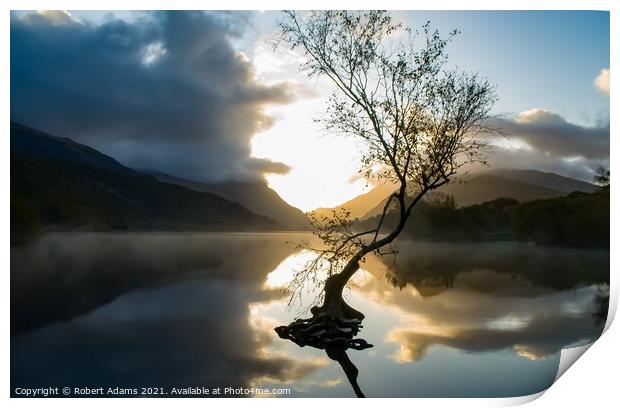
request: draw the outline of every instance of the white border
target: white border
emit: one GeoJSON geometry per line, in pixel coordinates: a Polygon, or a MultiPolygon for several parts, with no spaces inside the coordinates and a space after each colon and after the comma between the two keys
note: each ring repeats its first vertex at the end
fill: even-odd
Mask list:
{"type": "MultiPolygon", "coordinates": [[[[9,87],[9,10],[62,9],[125,10],[176,9],[221,9],[230,10],[253,9],[276,10],[294,7],[298,9],[328,9],[333,8],[366,9],[382,8],[398,10],[547,10],[563,9],[586,10],[611,10],[611,66],[618,67],[619,11],[618,2],[600,0],[584,1],[571,0],[557,1],[549,0],[527,1],[504,0],[500,1],[480,0],[459,1],[455,0],[435,0],[422,2],[383,0],[379,1],[353,0],[273,1],[228,0],[224,1],[141,1],[95,0],[91,1],[61,0],[56,1],[4,0],[3,5],[4,12],[2,16],[0,73],[2,78],[1,105],[3,143],[1,145],[3,159],[0,174],[5,195],[0,202],[2,209],[2,225],[3,291],[2,326],[3,330],[2,345],[4,365],[0,381],[5,399],[10,395],[10,335],[10,295],[9,272],[10,268],[9,209],[8,191],[10,182],[9,145],[10,98],[9,87]]],[[[597,404],[608,406],[610,402],[618,400],[617,382],[618,346],[620,342],[617,325],[609,327],[618,304],[618,275],[619,265],[617,257],[611,257],[611,281],[610,318],[603,336],[591,346],[586,358],[582,358],[546,392],[519,398],[489,399],[393,399],[388,403],[396,405],[480,407],[518,405],[534,400],[533,407],[573,406],[597,404]]],[[[89,406],[107,406],[111,404],[125,406],[143,405],[151,407],[167,406],[171,403],[198,406],[217,404],[223,406],[237,405],[240,399],[214,400],[193,399],[172,401],[163,399],[138,400],[134,399],[92,399],[87,402],[89,406]]],[[[43,400],[11,399],[9,403],[19,406],[41,403],[57,406],[81,406],[87,401],[77,400],[43,400]]],[[[611,224],[612,237],[611,254],[618,253],[618,216],[612,211],[611,224]]],[[[615,164],[617,156],[617,127],[615,118],[611,122],[611,161],[615,164]]],[[[291,405],[290,399],[252,400],[251,404],[256,406],[291,405]]],[[[292,403],[308,406],[318,403],[323,404],[323,400],[297,399],[292,403]]],[[[610,103],[610,112],[617,112],[617,92],[612,92],[610,103]]],[[[354,401],[363,406],[376,405],[376,400],[354,401]]],[[[611,89],[618,89],[615,74],[611,78],[611,89]]],[[[612,189],[612,205],[618,202],[616,189],[612,189]]]]}

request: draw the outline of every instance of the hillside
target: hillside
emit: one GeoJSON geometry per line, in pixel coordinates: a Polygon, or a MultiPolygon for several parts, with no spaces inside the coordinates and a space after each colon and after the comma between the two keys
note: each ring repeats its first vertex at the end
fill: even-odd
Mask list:
{"type": "Polygon", "coordinates": [[[332,215],[332,211],[337,210],[335,211],[347,210],[351,212],[352,218],[361,218],[379,204],[395,190],[395,186],[382,184],[384,185],[378,185],[368,192],[360,195],[348,201],[337,207],[331,208],[318,208],[312,212],[315,216],[322,217],[328,217],[332,215]]]}
{"type": "MultiPolygon", "coordinates": [[[[609,248],[610,197],[608,188],[600,188],[594,193],[575,192],[559,197],[522,202],[509,198],[500,198],[471,206],[457,207],[455,201],[448,196],[436,196],[420,202],[414,207],[411,218],[402,232],[403,237],[419,240],[460,242],[465,241],[496,241],[515,240],[543,245],[576,247],[583,248],[609,248]]],[[[398,223],[399,217],[396,211],[391,211],[384,220],[383,226],[386,232],[392,230],[398,223]]],[[[377,225],[380,214],[371,218],[363,220],[356,225],[356,229],[361,231],[370,229],[377,225]]]]}
{"type": "MultiPolygon", "coordinates": [[[[565,195],[565,191],[556,190],[514,179],[502,177],[488,173],[485,173],[473,176],[466,182],[462,183],[452,183],[444,186],[436,191],[453,196],[458,206],[463,207],[481,203],[499,198],[511,198],[520,202],[559,197],[565,195]]],[[[385,197],[381,202],[374,207],[361,218],[364,219],[380,214],[383,208],[385,201],[385,197]]],[[[580,183],[578,180],[573,181],[580,183]]]]}
{"type": "Polygon", "coordinates": [[[242,206],[213,194],[199,192],[183,187],[162,182],[152,177],[133,171],[107,156],[91,148],[68,139],[54,137],[26,126],[11,123],[11,235],[16,237],[21,233],[39,228],[62,230],[272,230],[284,228],[272,220],[253,213],[242,206]]]}
{"type": "Polygon", "coordinates": [[[472,177],[469,181],[463,183],[450,183],[437,190],[453,196],[458,206],[467,206],[488,201],[502,197],[515,199],[521,202],[556,197],[564,195],[564,191],[557,190],[538,185],[528,182],[502,177],[490,174],[483,174],[472,177]]]}
{"type": "Polygon", "coordinates": [[[589,193],[595,192],[599,187],[591,183],[563,176],[553,173],[530,170],[504,169],[490,170],[487,174],[489,174],[507,179],[519,181],[567,193],[578,191],[589,193]]]}
{"type": "Polygon", "coordinates": [[[233,182],[211,183],[192,181],[174,177],[164,173],[154,172],[144,172],[151,175],[163,182],[179,185],[196,191],[214,194],[242,205],[254,213],[268,217],[283,225],[293,229],[305,230],[310,228],[310,223],[302,211],[288,204],[273,190],[263,181],[249,182],[233,182]]]}

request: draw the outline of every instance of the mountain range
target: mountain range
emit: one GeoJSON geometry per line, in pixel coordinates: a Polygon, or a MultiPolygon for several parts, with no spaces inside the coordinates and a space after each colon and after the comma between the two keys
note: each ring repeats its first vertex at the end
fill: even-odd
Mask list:
{"type": "Polygon", "coordinates": [[[348,211],[352,218],[363,218],[368,213],[372,211],[374,207],[379,204],[396,189],[396,185],[386,184],[379,184],[369,191],[354,198],[336,207],[330,208],[321,207],[316,209],[311,212],[313,216],[320,218],[326,217],[330,217],[334,211],[348,211]]]}
{"type": "Polygon", "coordinates": [[[11,216],[12,236],[20,226],[35,223],[47,229],[64,230],[216,230],[281,230],[290,228],[262,215],[255,214],[240,204],[210,193],[197,191],[181,186],[163,182],[124,166],[112,158],[89,147],[66,138],[59,138],[17,123],[11,123],[11,216]]]}
{"type": "MultiPolygon", "coordinates": [[[[23,227],[36,225],[51,230],[198,230],[202,231],[293,230],[310,229],[309,221],[301,211],[287,203],[263,181],[203,182],[183,179],[159,172],[134,170],[123,165],[111,157],[70,139],[53,136],[32,128],[11,122],[11,223],[12,233],[23,227]]],[[[500,169],[472,175],[467,183],[455,183],[444,186],[439,191],[453,196],[458,206],[463,207],[503,197],[526,201],[564,196],[572,191],[593,192],[598,188],[593,184],[554,174],[531,170],[500,169]]],[[[318,208],[312,214],[320,216],[330,216],[333,210],[348,210],[354,218],[364,219],[377,215],[382,209],[386,198],[396,187],[392,185],[381,185],[334,208],[318,208]]]]}
{"type": "Polygon", "coordinates": [[[254,213],[268,217],[283,225],[293,229],[306,230],[310,228],[309,220],[302,211],[288,204],[273,190],[263,181],[237,181],[214,183],[194,181],[178,178],[165,173],[146,170],[142,172],[153,176],[163,182],[182,186],[195,191],[213,194],[242,205],[254,213]]]}
{"type": "MultiPolygon", "coordinates": [[[[463,183],[455,182],[442,187],[437,191],[453,196],[458,207],[464,207],[489,201],[499,198],[511,198],[521,202],[565,196],[567,194],[574,191],[579,191],[589,193],[596,191],[598,187],[593,184],[551,173],[532,170],[499,169],[475,174],[463,183]]],[[[357,212],[351,211],[353,218],[365,219],[376,216],[382,212],[387,197],[395,187],[379,186],[365,194],[357,197],[341,206],[349,208],[371,208],[365,212],[357,212]]],[[[331,209],[321,209],[324,214],[331,213],[331,209]]]]}
{"type": "Polygon", "coordinates": [[[489,201],[499,197],[512,198],[521,202],[562,196],[574,191],[595,192],[598,187],[592,184],[551,173],[547,173],[534,170],[514,170],[498,169],[474,175],[465,183],[450,183],[438,190],[455,198],[457,205],[462,207],[489,201]]]}

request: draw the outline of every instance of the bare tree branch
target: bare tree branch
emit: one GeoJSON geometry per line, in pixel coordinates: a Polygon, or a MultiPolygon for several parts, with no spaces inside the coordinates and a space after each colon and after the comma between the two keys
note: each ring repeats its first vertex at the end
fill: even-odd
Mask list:
{"type": "Polygon", "coordinates": [[[289,287],[293,298],[305,279],[318,280],[321,270],[327,270],[327,280],[336,284],[326,284],[325,302],[333,298],[327,288],[337,294],[359,268],[359,263],[370,251],[382,256],[395,251],[386,249],[402,232],[415,206],[427,193],[453,181],[456,175],[468,164],[487,162],[484,155],[487,145],[481,136],[496,130],[487,126],[490,111],[496,99],[493,87],[477,75],[446,69],[448,44],[458,32],[454,29],[445,39],[427,23],[416,30],[393,23],[389,13],[382,11],[320,11],[303,12],[287,11],[280,22],[281,42],[302,51],[306,58],[300,69],[310,76],[324,76],[335,86],[335,92],[330,96],[326,114],[319,122],[329,133],[353,136],[360,140],[363,147],[361,175],[397,186],[384,205],[376,227],[362,232],[357,231],[348,211],[335,212],[332,217],[312,218],[316,236],[322,241],[322,248],[312,248],[317,256],[297,273],[289,287]],[[381,237],[387,215],[395,212],[397,222],[381,237]],[[392,209],[394,201],[399,204],[397,209],[392,209]]]}

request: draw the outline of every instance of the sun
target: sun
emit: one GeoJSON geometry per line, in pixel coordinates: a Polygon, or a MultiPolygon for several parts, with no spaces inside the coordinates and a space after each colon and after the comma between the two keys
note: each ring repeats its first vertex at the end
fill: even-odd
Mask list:
{"type": "Polygon", "coordinates": [[[266,175],[267,182],[286,202],[306,212],[322,207],[334,207],[370,189],[365,180],[356,177],[360,166],[359,155],[359,147],[353,139],[331,134],[327,135],[322,132],[320,127],[312,120],[324,113],[325,100],[321,98],[304,99],[285,106],[271,107],[267,113],[276,119],[274,126],[254,137],[251,144],[253,157],[264,158],[287,164],[291,169],[289,173],[283,175],[275,174],[266,175]]]}

